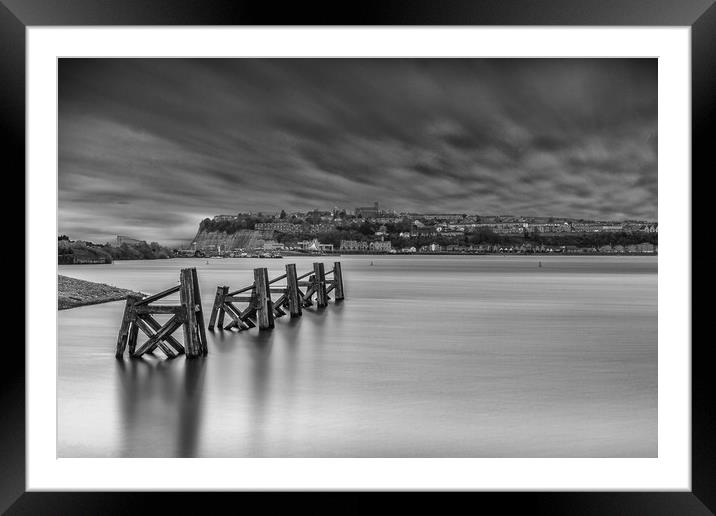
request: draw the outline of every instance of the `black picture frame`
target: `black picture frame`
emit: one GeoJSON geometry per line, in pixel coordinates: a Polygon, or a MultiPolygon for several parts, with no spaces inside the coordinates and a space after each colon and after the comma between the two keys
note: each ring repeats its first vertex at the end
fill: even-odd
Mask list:
{"type": "MultiPolygon", "coordinates": [[[[288,3],[279,7],[269,1],[209,0],[0,0],[0,140],[6,177],[25,169],[25,29],[32,26],[137,25],[454,25],[690,26],[692,30],[692,180],[714,170],[713,145],[709,137],[713,130],[716,83],[716,7],[712,0],[493,0],[486,1],[454,0],[439,2],[420,0],[363,1],[349,4],[337,2],[288,3]]],[[[531,513],[568,514],[709,514],[716,511],[716,427],[713,394],[716,390],[709,359],[710,339],[692,339],[692,488],[691,492],[473,493],[468,504],[500,504],[500,511],[527,507],[531,513]]],[[[97,514],[141,512],[153,500],[161,501],[164,513],[201,512],[210,494],[230,503],[238,496],[254,498],[258,495],[237,493],[205,494],[189,497],[187,493],[25,493],[25,349],[6,340],[3,353],[0,393],[2,412],[0,434],[0,509],[10,514],[97,514]]],[[[365,511],[383,503],[381,494],[358,495],[354,493],[333,495],[342,498],[335,507],[338,512],[365,511]]],[[[300,493],[273,495],[273,502],[300,504],[305,497],[300,493]]],[[[414,498],[425,509],[433,503],[444,511],[444,502],[416,494],[414,498]]],[[[707,216],[696,210],[692,200],[693,224],[707,216]]],[[[25,314],[26,323],[30,323],[30,314],[25,314]]]]}

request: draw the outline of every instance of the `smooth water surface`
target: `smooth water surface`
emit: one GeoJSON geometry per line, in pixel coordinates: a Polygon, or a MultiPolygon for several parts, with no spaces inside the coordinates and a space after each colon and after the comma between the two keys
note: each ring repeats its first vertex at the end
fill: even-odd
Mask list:
{"type": "MultiPolygon", "coordinates": [[[[341,256],[347,300],[320,311],[308,308],[300,319],[279,318],[273,331],[207,332],[209,355],[203,359],[163,360],[161,353],[137,359],[114,359],[114,348],[124,305],[123,301],[58,312],[58,456],[63,457],[655,457],[657,452],[657,257],[433,256],[341,256]]],[[[284,263],[296,263],[300,274],[309,270],[313,261],[333,262],[331,258],[289,257],[282,259],[193,259],[116,262],[110,265],[60,266],[61,274],[153,294],[176,284],[182,267],[197,267],[206,319],[218,284],[235,288],[251,284],[253,267],[268,266],[270,278],[283,274],[284,263]]]]}

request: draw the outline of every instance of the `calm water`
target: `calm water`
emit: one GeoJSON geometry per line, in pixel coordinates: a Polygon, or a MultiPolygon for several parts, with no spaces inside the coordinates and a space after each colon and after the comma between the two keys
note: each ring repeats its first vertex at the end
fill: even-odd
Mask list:
{"type": "MultiPolygon", "coordinates": [[[[64,457],[654,457],[657,453],[657,257],[554,257],[342,256],[347,301],[319,312],[307,309],[301,319],[278,318],[274,331],[207,332],[209,356],[196,360],[152,358],[115,360],[114,349],[124,302],[59,311],[58,455],[64,457]]],[[[252,283],[252,267],[268,266],[271,278],[281,274],[285,263],[296,262],[300,274],[309,270],[312,258],[290,258],[281,260],[213,259],[116,262],[112,265],[60,266],[60,274],[152,293],[176,284],[180,267],[197,267],[203,304],[207,319],[217,285],[243,286],[252,283]]]]}

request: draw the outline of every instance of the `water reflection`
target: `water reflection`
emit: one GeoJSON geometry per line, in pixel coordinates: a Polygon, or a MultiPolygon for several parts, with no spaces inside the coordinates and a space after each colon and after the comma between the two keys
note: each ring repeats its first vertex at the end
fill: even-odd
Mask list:
{"type": "Polygon", "coordinates": [[[342,314],[346,305],[345,302],[342,301],[337,303],[330,305],[330,309],[331,311],[332,317],[341,317],[342,314]]]}
{"type": "Polygon", "coordinates": [[[212,332],[207,330],[207,336],[211,337],[213,345],[211,349],[220,353],[229,352],[237,345],[237,341],[235,335],[237,332],[229,330],[230,331],[217,329],[212,332]]]}
{"type": "Polygon", "coordinates": [[[157,456],[196,457],[201,423],[204,380],[206,358],[165,361],[160,359],[139,357],[140,358],[117,359],[115,373],[118,380],[118,405],[122,413],[123,426],[120,441],[122,445],[122,456],[137,456],[137,449],[146,450],[146,456],[157,456]]]}
{"type": "Polygon", "coordinates": [[[177,452],[177,457],[196,457],[202,406],[204,375],[207,358],[201,357],[186,360],[184,371],[184,395],[180,402],[179,434],[177,452]]]}
{"type": "Polygon", "coordinates": [[[252,400],[249,421],[250,429],[248,443],[249,448],[260,454],[265,446],[265,420],[267,408],[270,402],[270,390],[271,368],[270,358],[275,336],[275,330],[269,331],[245,332],[249,343],[250,356],[252,363],[251,370],[250,395],[252,400]]]}

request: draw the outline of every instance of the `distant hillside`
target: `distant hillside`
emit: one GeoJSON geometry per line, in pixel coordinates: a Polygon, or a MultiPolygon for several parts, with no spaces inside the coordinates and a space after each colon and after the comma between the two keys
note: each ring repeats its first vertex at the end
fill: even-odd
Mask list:
{"type": "Polygon", "coordinates": [[[208,248],[221,246],[222,249],[227,250],[238,248],[247,249],[257,247],[257,241],[260,235],[260,231],[241,229],[231,233],[224,231],[215,231],[204,229],[201,226],[193,241],[196,245],[196,249],[203,250],[208,248]]]}

